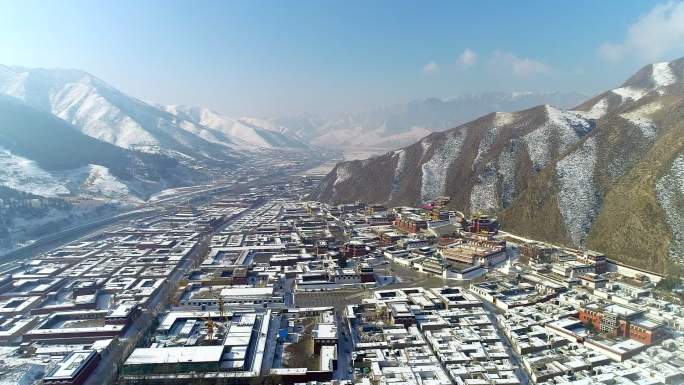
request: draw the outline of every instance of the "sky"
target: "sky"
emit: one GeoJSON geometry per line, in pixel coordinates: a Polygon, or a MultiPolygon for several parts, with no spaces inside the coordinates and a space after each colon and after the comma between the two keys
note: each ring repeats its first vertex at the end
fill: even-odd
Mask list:
{"type": "Polygon", "coordinates": [[[277,116],[312,113],[327,114],[361,110],[427,97],[447,97],[461,94],[500,91],[577,91],[593,93],[616,86],[646,63],[684,57],[684,2],[606,0],[602,1],[489,1],[317,0],[200,1],[150,0],[142,1],[0,0],[0,64],[50,68],[76,68],[92,73],[125,92],[148,102],[205,106],[232,116],[277,116]]]}

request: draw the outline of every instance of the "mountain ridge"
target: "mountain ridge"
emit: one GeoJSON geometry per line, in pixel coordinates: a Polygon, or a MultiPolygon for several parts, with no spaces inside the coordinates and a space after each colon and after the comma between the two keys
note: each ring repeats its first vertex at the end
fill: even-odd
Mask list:
{"type": "Polygon", "coordinates": [[[154,153],[162,152],[172,156],[189,157],[199,161],[210,161],[235,162],[242,151],[252,149],[219,129],[209,127],[187,119],[183,119],[169,111],[126,94],[92,74],[79,70],[48,69],[0,66],[0,93],[12,96],[35,108],[49,112],[79,128],[85,134],[100,140],[125,148],[154,153]]]}
{"type": "Polygon", "coordinates": [[[493,110],[512,111],[531,107],[538,104],[559,104],[570,107],[587,96],[581,93],[543,92],[490,92],[477,94],[463,94],[458,96],[443,98],[429,97],[398,104],[380,107],[356,113],[345,113],[324,121],[314,133],[306,132],[301,136],[308,137],[312,144],[322,146],[367,147],[377,147],[390,149],[405,146],[433,132],[442,131],[476,118],[493,110]]]}
{"type": "MultiPolygon", "coordinates": [[[[106,179],[111,188],[115,183],[120,192],[125,191],[129,195],[117,193],[116,199],[143,199],[155,190],[180,183],[180,179],[199,181],[203,179],[201,174],[192,171],[177,160],[162,154],[152,154],[121,148],[85,135],[68,123],[44,111],[37,110],[16,99],[0,95],[0,144],[1,159],[4,171],[0,173],[2,183],[25,192],[36,193],[36,190],[31,191],[33,185],[46,196],[74,194],[78,195],[85,179],[91,178],[91,182],[106,179]],[[40,180],[50,187],[47,191],[40,188],[40,180]]],[[[105,190],[101,197],[112,198],[105,190]]]]}
{"type": "Polygon", "coordinates": [[[430,134],[412,145],[363,161],[339,163],[323,181],[317,198],[334,202],[361,201],[415,205],[445,194],[452,198],[452,206],[473,213],[482,211],[497,213],[506,228],[528,236],[577,247],[592,247],[633,264],[664,271],[683,254],[684,214],[680,198],[684,196],[684,174],[679,166],[684,152],[682,116],[684,109],[684,58],[673,61],[645,66],[619,87],[600,94],[568,111],[545,105],[511,113],[492,113],[444,132],[430,134]],[[631,209],[644,215],[630,217],[631,209]],[[632,242],[633,237],[640,237],[639,245],[632,242]]]}
{"type": "Polygon", "coordinates": [[[253,149],[266,148],[270,149],[279,148],[293,148],[304,149],[309,146],[285,127],[274,127],[272,122],[255,118],[232,118],[207,108],[181,105],[160,106],[159,107],[179,118],[216,131],[238,144],[240,148],[253,149]]]}

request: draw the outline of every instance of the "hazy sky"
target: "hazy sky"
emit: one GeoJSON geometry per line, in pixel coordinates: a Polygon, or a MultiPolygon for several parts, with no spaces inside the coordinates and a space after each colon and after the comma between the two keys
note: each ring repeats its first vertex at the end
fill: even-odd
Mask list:
{"type": "Polygon", "coordinates": [[[0,63],[36,67],[80,68],[143,100],[169,104],[203,105],[234,116],[352,111],[429,96],[452,96],[469,92],[543,90],[595,92],[619,83],[646,62],[684,56],[684,3],[647,1],[438,1],[261,1],[52,1],[0,0],[0,63]]]}

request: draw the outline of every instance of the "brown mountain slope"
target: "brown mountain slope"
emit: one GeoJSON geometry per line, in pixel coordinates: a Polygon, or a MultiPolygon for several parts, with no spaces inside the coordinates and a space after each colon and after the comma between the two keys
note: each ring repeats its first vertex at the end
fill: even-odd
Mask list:
{"type": "Polygon", "coordinates": [[[664,98],[662,109],[652,116],[658,127],[658,136],[654,143],[640,155],[628,172],[609,189],[605,197],[605,203],[589,234],[587,246],[602,250],[626,262],[664,272],[669,267],[669,261],[661,256],[668,255],[682,257],[681,244],[672,244],[681,242],[681,233],[677,234],[677,224],[670,224],[671,220],[681,221],[684,216],[684,196],[682,196],[682,174],[675,175],[671,172],[675,159],[681,159],[684,149],[684,101],[682,97],[676,98],[664,98]],[[679,189],[679,195],[669,204],[663,202],[662,191],[659,195],[659,184],[664,189],[679,189]]]}
{"type": "MultiPolygon", "coordinates": [[[[681,256],[681,247],[670,248],[674,230],[668,220],[657,191],[657,184],[670,170],[676,157],[684,153],[684,104],[681,96],[659,96],[653,93],[599,120],[597,128],[566,154],[533,179],[526,191],[518,197],[513,205],[499,214],[504,225],[512,231],[523,233],[529,236],[570,245],[586,245],[590,248],[603,251],[613,258],[656,271],[666,271],[672,262],[667,256],[681,256]],[[644,120],[650,118],[655,131],[652,138],[650,131],[642,132],[643,128],[625,119],[622,115],[654,108],[654,104],[662,106],[652,113],[641,115],[644,120]],[[572,183],[563,182],[563,169],[570,164],[578,165],[572,183]]],[[[669,208],[671,217],[682,217],[684,211],[680,208],[669,208]]],[[[677,188],[675,180],[670,187],[677,188]]],[[[683,186],[679,178],[679,190],[683,186]]],[[[675,199],[681,206],[681,199],[675,199]]]]}
{"type": "Polygon", "coordinates": [[[518,192],[525,187],[527,179],[542,169],[554,158],[558,156],[592,129],[594,123],[577,113],[562,111],[550,106],[540,106],[515,113],[492,113],[474,121],[447,131],[431,134],[413,145],[368,160],[340,163],[326,178],[321,187],[320,198],[340,202],[359,200],[397,204],[414,204],[430,200],[445,194],[455,197],[454,203],[474,211],[495,211],[508,206],[518,192]]]}
{"type": "Polygon", "coordinates": [[[594,97],[570,112],[544,105],[515,113],[494,113],[447,131],[430,135],[410,146],[369,160],[341,163],[328,175],[321,186],[319,199],[337,202],[360,200],[393,204],[418,204],[442,195],[450,195],[454,207],[472,212],[482,211],[497,212],[507,229],[529,236],[574,246],[586,246],[606,252],[611,257],[663,272],[672,260],[684,255],[684,194],[683,101],[684,58],[670,63],[658,63],[644,67],[620,87],[594,97]]]}

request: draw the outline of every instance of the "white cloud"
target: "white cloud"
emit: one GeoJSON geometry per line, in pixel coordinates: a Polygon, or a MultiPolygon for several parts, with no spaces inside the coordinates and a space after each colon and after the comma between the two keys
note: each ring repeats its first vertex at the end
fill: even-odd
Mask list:
{"type": "Polygon", "coordinates": [[[606,43],[601,46],[599,51],[602,56],[610,60],[617,60],[627,57],[632,57],[642,61],[654,61],[666,58],[667,55],[681,55],[684,50],[684,1],[670,1],[655,6],[651,11],[641,17],[633,24],[629,26],[628,34],[623,42],[617,43],[606,43]]]}
{"type": "Polygon", "coordinates": [[[533,75],[546,73],[550,71],[551,67],[542,61],[528,58],[523,58],[519,57],[514,54],[497,50],[494,53],[491,60],[494,65],[507,69],[517,76],[526,77],[533,75]]]}
{"type": "Polygon", "coordinates": [[[427,75],[430,75],[435,73],[439,70],[439,66],[436,62],[432,61],[430,61],[423,66],[423,73],[427,75]]]}
{"type": "Polygon", "coordinates": [[[470,67],[474,65],[477,61],[478,57],[477,53],[468,48],[467,47],[459,57],[457,61],[460,66],[465,67],[470,67]]]}

